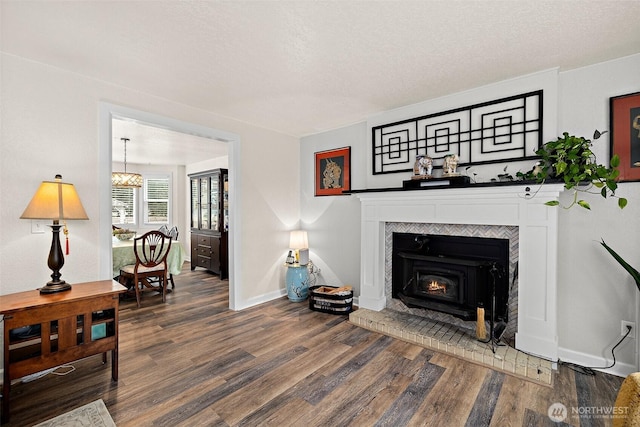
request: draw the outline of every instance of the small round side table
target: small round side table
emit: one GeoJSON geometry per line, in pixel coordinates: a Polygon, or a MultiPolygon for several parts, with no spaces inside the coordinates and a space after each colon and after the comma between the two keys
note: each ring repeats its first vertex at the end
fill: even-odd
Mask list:
{"type": "Polygon", "coordinates": [[[299,302],[306,300],[309,292],[308,287],[308,279],[309,281],[307,266],[298,264],[285,264],[287,268],[286,277],[286,285],[287,295],[290,301],[299,302]]]}

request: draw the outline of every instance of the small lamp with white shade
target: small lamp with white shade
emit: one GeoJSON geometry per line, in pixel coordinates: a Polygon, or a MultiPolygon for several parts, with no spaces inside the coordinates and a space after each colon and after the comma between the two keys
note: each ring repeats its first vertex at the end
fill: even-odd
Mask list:
{"type": "MultiPolygon", "coordinates": [[[[308,241],[306,231],[300,230],[295,230],[290,232],[289,248],[295,251],[295,257],[288,256],[286,264],[287,270],[285,280],[287,295],[289,299],[294,302],[300,302],[305,301],[308,297],[309,287],[308,283],[309,277],[307,264],[309,264],[308,241]]],[[[291,255],[291,250],[288,254],[291,255]]]]}
{"type": "Polygon", "coordinates": [[[309,248],[308,241],[307,232],[303,230],[295,230],[290,232],[290,241],[289,248],[295,250],[296,263],[303,265],[307,265],[309,262],[309,248]]]}

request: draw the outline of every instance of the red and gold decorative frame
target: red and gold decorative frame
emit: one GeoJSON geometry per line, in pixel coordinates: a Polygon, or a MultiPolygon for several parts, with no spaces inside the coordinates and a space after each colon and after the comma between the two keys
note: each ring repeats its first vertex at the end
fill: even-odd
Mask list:
{"type": "Polygon", "coordinates": [[[619,181],[640,181],[640,92],[624,95],[610,98],[610,132],[611,156],[616,154],[620,157],[619,176],[619,181]]]}
{"type": "Polygon", "coordinates": [[[338,149],[325,151],[315,153],[315,196],[341,195],[351,190],[350,177],[350,152],[351,146],[338,149]]]}

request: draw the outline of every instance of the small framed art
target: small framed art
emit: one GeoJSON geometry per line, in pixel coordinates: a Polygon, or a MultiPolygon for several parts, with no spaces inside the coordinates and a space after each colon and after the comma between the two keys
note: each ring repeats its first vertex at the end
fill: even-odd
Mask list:
{"type": "Polygon", "coordinates": [[[340,195],[347,191],[351,191],[350,182],[350,146],[338,149],[325,151],[315,153],[315,196],[340,195]]]}
{"type": "Polygon", "coordinates": [[[611,155],[617,154],[620,159],[619,174],[619,181],[640,181],[640,92],[634,93],[610,98],[610,119],[611,155]]]}

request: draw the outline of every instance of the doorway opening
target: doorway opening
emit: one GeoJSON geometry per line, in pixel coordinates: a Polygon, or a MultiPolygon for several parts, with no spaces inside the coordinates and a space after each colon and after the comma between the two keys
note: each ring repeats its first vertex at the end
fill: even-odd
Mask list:
{"type": "MultiPolygon", "coordinates": [[[[241,250],[241,244],[240,239],[236,237],[240,209],[237,195],[240,173],[239,155],[240,141],[239,135],[142,111],[107,103],[101,103],[99,127],[100,137],[99,171],[100,195],[100,267],[101,277],[108,278],[112,277],[111,224],[111,196],[112,148],[114,135],[112,126],[113,120],[132,122],[158,129],[210,140],[213,145],[223,143],[227,145],[229,177],[229,308],[234,310],[236,306],[237,294],[236,284],[239,277],[241,258],[237,255],[241,250]]],[[[128,163],[133,163],[129,153],[127,159],[128,163]]],[[[189,207],[185,199],[185,210],[189,207]]],[[[190,228],[186,227],[184,235],[190,228]]]]}

